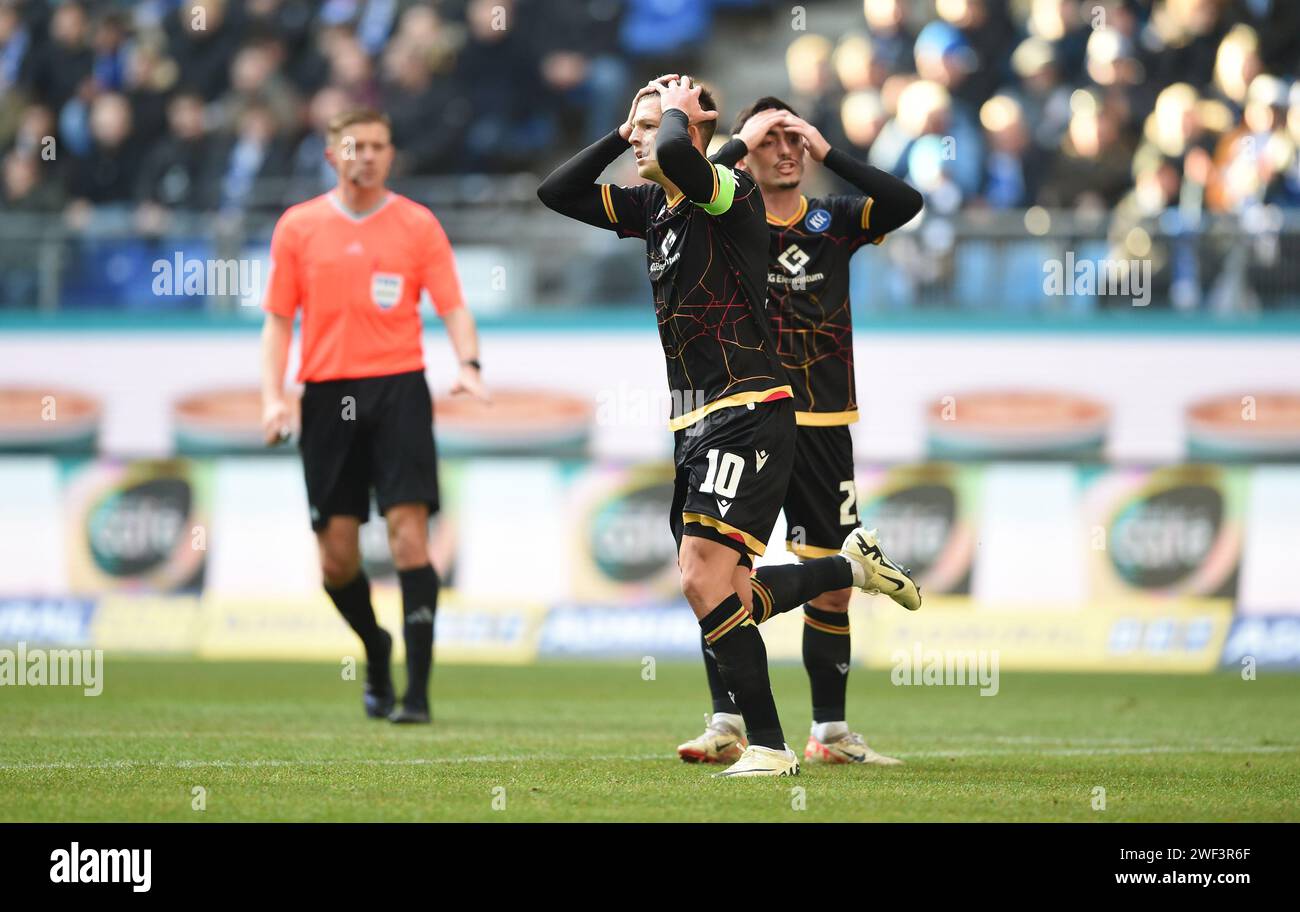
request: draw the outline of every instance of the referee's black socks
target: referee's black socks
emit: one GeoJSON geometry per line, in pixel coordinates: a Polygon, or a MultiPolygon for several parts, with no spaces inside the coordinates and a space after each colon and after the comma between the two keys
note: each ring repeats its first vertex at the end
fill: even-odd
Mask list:
{"type": "Polygon", "coordinates": [[[368,658],[373,658],[377,648],[384,646],[381,629],[377,623],[371,602],[370,583],[364,571],[359,571],[351,581],[338,588],[324,587],[339,612],[362,641],[366,649],[368,658]]]}
{"type": "Polygon", "coordinates": [[[699,621],[706,645],[713,650],[722,678],[734,695],[735,703],[744,718],[749,741],[753,744],[778,750],[784,749],[785,742],[769,680],[766,650],[760,633],[737,594],[733,594],[699,621]]]}
{"type": "Polygon", "coordinates": [[[434,626],[439,586],[439,579],[433,566],[427,565],[398,571],[403,604],[408,689],[403,699],[404,706],[409,709],[423,710],[428,708],[428,687],[432,663],[434,626]]]}
{"type": "Polygon", "coordinates": [[[836,555],[804,561],[799,564],[769,565],[759,568],[752,577],[754,620],[760,624],[775,615],[789,611],[827,592],[848,588],[853,585],[852,568],[847,559],[836,555]]]}

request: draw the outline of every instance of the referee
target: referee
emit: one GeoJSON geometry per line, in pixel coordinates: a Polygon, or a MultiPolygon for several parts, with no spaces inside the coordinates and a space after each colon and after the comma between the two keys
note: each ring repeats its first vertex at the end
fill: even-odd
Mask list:
{"type": "Polygon", "coordinates": [[[419,301],[421,288],[428,291],[461,365],[453,391],[489,401],[480,377],[476,325],[464,303],[449,242],[438,220],[427,208],[385,188],[394,155],[389,120],[382,112],[366,109],[343,113],[329,124],[325,157],[339,177],[335,189],[285,211],[273,232],[262,344],[263,431],[268,445],[285,438],[292,430],[284,379],[295,316],[301,311],[301,451],[312,526],[317,538],[325,591],[364,644],[368,661],[363,703],[368,716],[400,723],[430,722],[428,690],[439,579],[429,560],[428,524],[439,503],[431,399],[424,372],[419,301]],[[359,547],[359,525],[368,520],[372,487],[387,530],[402,593],[408,686],[399,708],[389,668],[393,637],[376,623],[359,547]]]}

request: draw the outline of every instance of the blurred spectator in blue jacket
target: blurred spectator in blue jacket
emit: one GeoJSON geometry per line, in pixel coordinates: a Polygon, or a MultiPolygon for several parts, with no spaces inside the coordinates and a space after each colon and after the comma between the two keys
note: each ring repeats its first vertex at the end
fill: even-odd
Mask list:
{"type": "Polygon", "coordinates": [[[984,131],[987,149],[982,180],[976,202],[993,209],[1023,208],[1033,204],[1037,197],[1042,167],[1042,159],[1036,146],[1032,143],[1022,109],[1016,101],[1007,95],[995,95],[980,108],[980,121],[984,131]]]}

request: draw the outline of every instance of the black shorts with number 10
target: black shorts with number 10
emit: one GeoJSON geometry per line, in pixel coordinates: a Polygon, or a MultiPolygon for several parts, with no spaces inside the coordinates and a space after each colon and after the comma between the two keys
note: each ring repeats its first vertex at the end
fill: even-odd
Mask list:
{"type": "Polygon", "coordinates": [[[742,565],[752,565],[752,555],[762,555],[783,505],[795,457],[796,430],[793,399],[787,398],[773,401],[718,409],[675,434],[676,477],[669,523],[680,551],[683,535],[706,537],[739,551],[742,565]]]}

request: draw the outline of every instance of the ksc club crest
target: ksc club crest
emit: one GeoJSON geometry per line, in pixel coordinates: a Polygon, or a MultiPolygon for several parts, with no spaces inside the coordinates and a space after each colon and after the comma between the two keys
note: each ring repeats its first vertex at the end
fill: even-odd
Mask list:
{"type": "Polygon", "coordinates": [[[804,225],[806,230],[811,233],[819,233],[823,232],[829,228],[831,223],[831,215],[827,210],[819,208],[809,212],[805,219],[804,225]]]}

